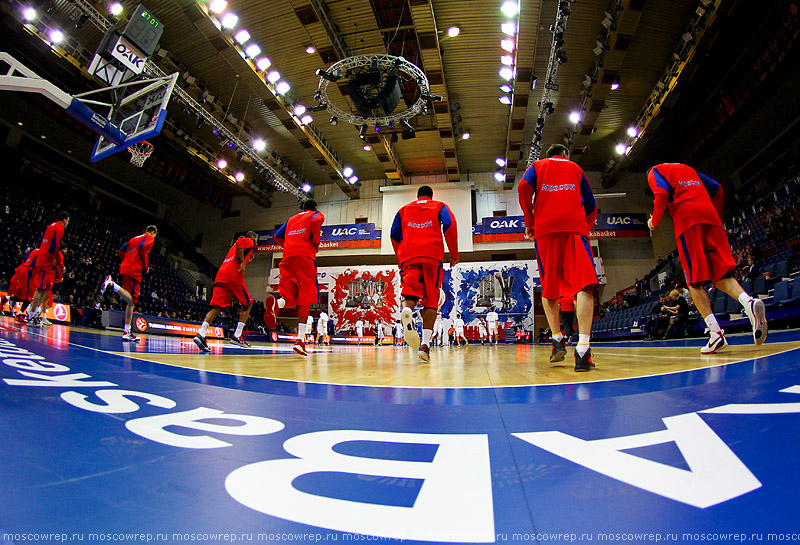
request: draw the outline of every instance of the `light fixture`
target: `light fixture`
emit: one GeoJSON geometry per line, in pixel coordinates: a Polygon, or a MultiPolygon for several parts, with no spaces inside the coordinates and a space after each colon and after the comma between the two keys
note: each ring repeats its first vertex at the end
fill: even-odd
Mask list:
{"type": "Polygon", "coordinates": [[[626,151],[626,147],[625,144],[620,143],[615,146],[615,150],[617,154],[622,155],[624,155],[626,151]]]}
{"type": "Polygon", "coordinates": [[[345,167],[344,167],[342,171],[343,177],[347,178],[353,175],[353,170],[351,167],[347,166],[345,167]]]}
{"type": "Polygon", "coordinates": [[[331,125],[337,125],[338,123],[338,117],[334,115],[335,116],[331,116],[329,120],[331,125]]]}
{"type": "Polygon", "coordinates": [[[505,167],[506,163],[506,162],[503,158],[499,157],[497,158],[496,158],[495,162],[500,168],[505,167]]]}
{"type": "Polygon", "coordinates": [[[341,73],[337,72],[328,72],[322,69],[316,69],[315,74],[329,81],[334,82],[338,81],[341,77],[341,73]]]}
{"type": "Polygon", "coordinates": [[[250,44],[245,50],[246,55],[251,58],[255,58],[257,56],[261,53],[261,47],[256,44],[250,44]]]}
{"type": "Polygon", "coordinates": [[[219,159],[217,162],[217,168],[221,170],[226,168],[228,163],[227,162],[225,159],[219,159]]]}
{"type": "Polygon", "coordinates": [[[279,72],[274,70],[267,74],[267,79],[270,83],[274,84],[279,80],[281,76],[279,72]]]}
{"type": "Polygon", "coordinates": [[[380,131],[382,127],[380,123],[376,123],[374,128],[375,132],[380,132],[380,131]]]}
{"type": "Polygon", "coordinates": [[[515,47],[515,42],[513,39],[509,38],[504,38],[506,39],[501,40],[501,48],[506,51],[511,52],[513,52],[515,47]]]}
{"type": "Polygon", "coordinates": [[[607,11],[604,14],[604,18],[601,23],[602,26],[607,29],[610,29],[613,23],[613,18],[611,13],[607,11]]]}
{"type": "Polygon", "coordinates": [[[293,110],[294,115],[298,117],[302,116],[306,111],[306,107],[305,106],[301,104],[296,104],[293,110]]]}
{"type": "Polygon", "coordinates": [[[289,91],[291,87],[289,83],[285,81],[281,81],[276,85],[275,90],[279,95],[284,95],[289,91]]]}
{"type": "Polygon", "coordinates": [[[627,133],[630,137],[635,138],[638,134],[637,128],[635,126],[631,126],[627,128],[627,133]]]}
{"type": "Polygon", "coordinates": [[[566,64],[568,59],[566,52],[563,48],[556,50],[556,56],[555,54],[557,61],[561,64],[566,64]]]}
{"type": "Polygon", "coordinates": [[[497,182],[504,182],[506,177],[504,173],[500,171],[498,171],[494,173],[494,177],[497,182]]]}
{"type": "Polygon", "coordinates": [[[500,90],[506,93],[510,93],[513,89],[510,85],[506,84],[504,84],[502,85],[499,86],[500,90]]]}
{"type": "Polygon", "coordinates": [[[358,182],[358,176],[350,176],[352,177],[348,178],[348,183],[351,185],[356,184],[354,183],[358,182]]]}
{"type": "Polygon", "coordinates": [[[23,12],[23,18],[27,21],[31,21],[36,18],[36,10],[32,7],[27,7],[23,12]]]}
{"type": "Polygon", "coordinates": [[[467,128],[461,135],[461,138],[464,140],[468,140],[471,136],[471,134],[467,128]]]}
{"type": "Polygon", "coordinates": [[[502,56],[501,57],[501,63],[507,66],[511,66],[514,64],[514,60],[513,56],[509,55],[504,55],[502,56]]]}
{"type": "Polygon", "coordinates": [[[244,180],[245,176],[243,172],[239,171],[234,175],[234,179],[238,182],[242,182],[244,180]]]}
{"type": "Polygon", "coordinates": [[[257,151],[263,151],[266,147],[266,142],[262,139],[258,139],[254,140],[253,144],[253,148],[257,151]]]}
{"type": "Polygon", "coordinates": [[[514,36],[516,33],[516,26],[514,22],[506,22],[501,24],[501,31],[505,34],[510,36],[514,36]]]}
{"type": "Polygon", "coordinates": [[[503,3],[500,9],[507,17],[514,17],[518,12],[519,7],[518,2],[512,0],[508,0],[503,3]]]}
{"type": "Polygon", "coordinates": [[[359,126],[359,138],[363,140],[365,140],[368,127],[365,123],[364,125],[359,126]]]}
{"type": "Polygon", "coordinates": [[[620,85],[619,82],[612,82],[610,88],[612,89],[610,90],[615,90],[619,89],[620,85]]]}
{"type": "Polygon", "coordinates": [[[260,57],[256,62],[256,67],[257,67],[259,71],[264,71],[268,69],[271,65],[271,60],[267,57],[260,57]]]}
{"type": "Polygon", "coordinates": [[[234,38],[238,43],[243,44],[247,42],[250,38],[251,36],[249,32],[245,29],[241,30],[235,34],[234,38]]]}
{"type": "Polygon", "coordinates": [[[225,28],[231,29],[235,27],[238,21],[238,15],[229,12],[224,15],[220,24],[225,28]]]}
{"type": "Polygon", "coordinates": [[[508,105],[510,105],[512,101],[510,96],[506,95],[504,95],[499,97],[499,101],[503,104],[508,105]]]}
{"type": "Polygon", "coordinates": [[[322,102],[314,106],[308,108],[308,111],[311,112],[323,111],[328,109],[328,105],[326,102],[322,102]]]}
{"type": "Polygon", "coordinates": [[[307,114],[303,116],[300,119],[302,125],[306,125],[310,124],[313,120],[313,116],[309,115],[311,114],[307,114]]]}
{"type": "Polygon", "coordinates": [[[311,54],[315,53],[316,51],[315,47],[312,45],[310,45],[305,48],[306,53],[311,54]]]}
{"type": "Polygon", "coordinates": [[[303,192],[307,193],[311,191],[311,185],[307,183],[301,187],[301,188],[303,192]]]}
{"type": "Polygon", "coordinates": [[[448,29],[448,36],[453,37],[457,37],[460,33],[460,28],[457,26],[453,26],[448,29]]]}
{"type": "Polygon", "coordinates": [[[499,70],[499,75],[504,79],[509,82],[514,76],[514,71],[512,68],[508,67],[504,67],[499,70]]]}
{"type": "Polygon", "coordinates": [[[372,149],[372,148],[369,144],[365,144],[362,149],[365,151],[371,151],[372,149]]]}
{"type": "Polygon", "coordinates": [[[209,4],[209,11],[213,13],[217,13],[218,14],[223,12],[227,5],[227,0],[212,0],[209,4]]]}
{"type": "Polygon", "coordinates": [[[581,117],[580,116],[580,112],[576,111],[574,111],[569,114],[569,119],[571,123],[576,124],[580,121],[581,117]]]}
{"type": "Polygon", "coordinates": [[[119,2],[113,2],[109,7],[109,11],[113,16],[117,16],[121,14],[123,10],[123,5],[119,2]]]}
{"type": "Polygon", "coordinates": [[[58,30],[53,30],[50,34],[50,40],[51,44],[56,44],[62,42],[64,38],[64,35],[62,31],[58,30]]]}

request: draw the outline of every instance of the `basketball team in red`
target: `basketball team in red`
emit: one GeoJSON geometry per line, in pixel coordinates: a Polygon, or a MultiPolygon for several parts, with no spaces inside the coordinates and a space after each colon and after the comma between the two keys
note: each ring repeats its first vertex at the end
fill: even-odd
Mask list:
{"type": "MultiPolygon", "coordinates": [[[[597,215],[596,202],[586,175],[570,158],[569,150],[561,144],[549,147],[545,158],[534,162],[525,172],[517,188],[527,236],[533,238],[542,288],[543,307],[551,331],[561,331],[561,311],[573,308],[577,317],[579,338],[574,351],[575,372],[584,372],[595,368],[590,347],[595,292],[598,283],[589,236],[597,215]]],[[[651,230],[656,229],[667,209],[673,220],[677,247],[690,294],[707,327],[710,337],[700,353],[709,355],[727,347],[725,335],[713,313],[704,285],[708,283],[739,301],[751,324],[755,345],[763,344],[768,332],[764,302],[747,294],[733,276],[735,264],[722,222],[723,188],[718,182],[684,164],[670,163],[653,166],[646,175],[654,197],[653,213],[647,224],[651,230]]],[[[456,217],[445,203],[434,200],[431,186],[420,186],[415,200],[400,208],[393,219],[390,236],[400,269],[402,305],[401,320],[405,342],[416,350],[420,360],[430,362],[430,345],[437,314],[445,261],[453,268],[459,261],[456,217]],[[416,330],[413,311],[421,306],[422,336],[416,330]]],[[[275,241],[284,249],[280,265],[279,296],[266,296],[264,320],[267,328],[275,329],[280,309],[296,309],[299,326],[293,351],[304,356],[309,354],[304,342],[311,305],[319,301],[316,260],[324,217],[313,199],[304,202],[302,212],[293,216],[275,232],[275,241]]],[[[28,324],[42,325],[42,311],[52,302],[52,286],[63,277],[64,262],[61,242],[70,217],[66,212],[46,228],[40,244],[17,268],[10,284],[11,300],[29,305],[28,324]]],[[[238,301],[240,317],[230,342],[246,348],[250,346],[243,334],[253,302],[245,282],[245,267],[253,259],[257,235],[252,230],[234,241],[214,279],[210,308],[193,342],[203,352],[211,351],[205,338],[208,328],[221,311],[238,301]]],[[[126,304],[123,341],[139,342],[132,330],[132,316],[139,297],[142,278],[149,270],[149,255],[158,229],[150,224],[141,235],[131,238],[120,249],[119,285],[108,275],[99,293],[111,288],[126,304]]],[[[566,359],[568,337],[558,332],[552,338],[551,362],[556,363],[566,359]]]]}

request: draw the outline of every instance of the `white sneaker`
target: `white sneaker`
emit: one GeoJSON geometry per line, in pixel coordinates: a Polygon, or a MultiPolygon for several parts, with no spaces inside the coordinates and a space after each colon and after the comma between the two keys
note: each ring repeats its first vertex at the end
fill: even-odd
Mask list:
{"type": "Polygon", "coordinates": [[[133,334],[134,333],[130,332],[128,333],[124,333],[122,337],[123,341],[133,342],[137,342],[138,343],[141,339],[133,334]]]}
{"type": "Polygon", "coordinates": [[[420,338],[413,320],[413,311],[406,306],[401,313],[401,318],[404,331],[404,341],[414,350],[418,350],[420,345],[420,338]]]}
{"type": "Polygon", "coordinates": [[[45,326],[52,326],[53,324],[45,317],[41,319],[41,324],[45,326]]]}
{"type": "Polygon", "coordinates": [[[112,275],[107,275],[99,291],[99,295],[102,296],[109,287],[113,284],[113,280],[111,276],[112,275]]]}
{"type": "Polygon", "coordinates": [[[754,343],[757,345],[763,344],[768,334],[768,326],[765,314],[765,307],[764,302],[757,298],[753,298],[749,303],[745,305],[744,311],[750,321],[752,327],[754,343]]]}
{"type": "Polygon", "coordinates": [[[725,348],[728,344],[724,336],[724,331],[722,330],[719,332],[715,332],[711,331],[709,340],[706,346],[701,349],[701,354],[712,354],[720,351],[725,348]]]}

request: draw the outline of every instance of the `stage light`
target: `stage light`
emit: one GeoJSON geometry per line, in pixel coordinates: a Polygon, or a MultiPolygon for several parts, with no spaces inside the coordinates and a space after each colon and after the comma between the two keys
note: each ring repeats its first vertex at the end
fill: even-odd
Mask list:
{"type": "Polygon", "coordinates": [[[305,48],[306,53],[311,54],[315,53],[316,51],[315,47],[312,45],[310,45],[305,48]]]}
{"type": "Polygon", "coordinates": [[[368,129],[368,125],[361,125],[359,128],[359,138],[363,140],[366,138],[366,133],[368,129]]]}
{"type": "Polygon", "coordinates": [[[611,90],[615,90],[619,89],[620,85],[618,82],[612,82],[610,88],[611,86],[611,90]]]}
{"type": "Polygon", "coordinates": [[[301,187],[301,188],[303,192],[307,193],[311,191],[311,185],[307,183],[301,187]]]}
{"type": "Polygon", "coordinates": [[[253,148],[257,151],[262,151],[266,148],[266,144],[264,140],[262,139],[255,139],[253,143],[253,148]]]}
{"type": "Polygon", "coordinates": [[[220,14],[226,8],[227,4],[227,0],[212,0],[209,5],[209,12],[220,14]]]}
{"type": "Polygon", "coordinates": [[[219,159],[217,162],[217,168],[221,170],[226,168],[228,163],[227,162],[225,159],[219,159]]]}
{"type": "Polygon", "coordinates": [[[331,82],[335,82],[342,78],[339,72],[330,73],[325,71],[326,70],[318,69],[315,72],[315,74],[331,82]]]}
{"type": "Polygon", "coordinates": [[[501,40],[501,48],[506,51],[511,52],[513,52],[515,48],[515,42],[514,40],[510,38],[506,38],[506,39],[501,40]]]}
{"type": "Polygon", "coordinates": [[[261,53],[261,47],[256,44],[252,44],[246,48],[245,51],[246,55],[251,58],[255,58],[257,56],[261,53]]]}
{"type": "Polygon", "coordinates": [[[627,130],[627,133],[630,137],[635,138],[638,134],[637,128],[633,126],[629,126],[627,130]]]}
{"type": "Polygon", "coordinates": [[[556,57],[557,61],[561,64],[566,64],[568,60],[568,58],[565,50],[563,49],[558,49],[556,52],[556,57]]]}
{"type": "Polygon", "coordinates": [[[245,29],[241,30],[235,34],[234,38],[237,42],[241,44],[245,44],[250,38],[251,36],[249,32],[245,29]]]}
{"type": "Polygon", "coordinates": [[[505,34],[510,36],[514,36],[516,33],[516,27],[515,23],[511,22],[506,22],[501,24],[501,31],[505,34]]]}
{"type": "Polygon", "coordinates": [[[504,67],[499,70],[499,75],[504,79],[509,82],[514,76],[514,71],[512,68],[508,67],[504,67]]]}
{"type": "Polygon", "coordinates": [[[277,84],[275,88],[276,92],[280,95],[284,95],[289,91],[291,87],[289,83],[285,81],[282,81],[277,84]]]}
{"type": "Polygon", "coordinates": [[[500,168],[505,167],[506,163],[506,162],[503,158],[499,157],[497,158],[496,158],[495,162],[500,168]]]}
{"type": "Polygon", "coordinates": [[[235,27],[238,21],[238,15],[229,12],[224,15],[220,24],[225,28],[231,29],[235,27]]]}
{"type": "Polygon", "coordinates": [[[308,108],[308,111],[311,112],[323,111],[328,109],[328,104],[323,102],[316,105],[308,108]]]}
{"type": "Polygon", "coordinates": [[[62,31],[58,30],[53,30],[50,34],[50,40],[51,44],[55,44],[60,43],[64,40],[64,35],[62,31]]]}
{"type": "Polygon", "coordinates": [[[615,150],[617,154],[622,155],[624,155],[626,151],[626,147],[624,144],[620,143],[615,146],[615,150]]]}
{"type": "Polygon", "coordinates": [[[538,82],[538,78],[535,76],[533,76],[531,80],[531,87],[530,85],[531,90],[535,90],[536,87],[538,82]]]}
{"type": "Polygon", "coordinates": [[[517,1],[508,0],[503,3],[500,9],[507,17],[514,17],[518,12],[519,7],[517,1]]]}
{"type": "Polygon", "coordinates": [[[293,110],[294,115],[298,117],[302,116],[306,111],[306,107],[305,106],[301,104],[296,104],[293,110]]]}
{"type": "Polygon", "coordinates": [[[380,132],[381,128],[381,125],[378,123],[376,123],[375,128],[374,127],[375,132],[380,132]]]}
{"type": "Polygon", "coordinates": [[[502,95],[504,96],[499,97],[499,101],[504,104],[506,105],[510,105],[512,101],[510,96],[506,95],[502,95]]]}
{"type": "Polygon", "coordinates": [[[234,175],[234,179],[238,182],[242,182],[244,180],[245,176],[243,172],[239,171],[234,175]]]}
{"type": "Polygon", "coordinates": [[[23,18],[27,21],[31,21],[35,19],[36,17],[36,10],[32,7],[27,7],[23,12],[23,18]]]}
{"type": "Polygon", "coordinates": [[[310,124],[313,120],[313,116],[309,115],[311,114],[307,114],[303,116],[300,119],[302,125],[306,125],[310,124]]]}
{"type": "Polygon", "coordinates": [[[460,28],[457,26],[453,26],[448,29],[448,36],[453,37],[457,37],[460,33],[460,28]]]}
{"type": "Polygon", "coordinates": [[[468,140],[471,136],[471,132],[470,134],[469,130],[465,130],[461,135],[461,138],[464,140],[468,140]]]}
{"type": "Polygon", "coordinates": [[[506,93],[510,93],[513,89],[510,85],[506,84],[504,84],[502,85],[499,86],[500,90],[506,93]]]}
{"type": "Polygon", "coordinates": [[[256,66],[259,70],[260,71],[264,71],[270,67],[271,65],[271,61],[270,59],[266,57],[262,57],[256,61],[256,66]]]}
{"type": "Polygon", "coordinates": [[[351,176],[353,174],[353,170],[351,167],[347,166],[345,167],[344,167],[342,171],[343,177],[347,178],[351,176]]]}
{"type": "Polygon", "coordinates": [[[279,80],[281,76],[279,72],[277,71],[272,71],[267,74],[267,79],[270,83],[274,84],[279,80]]]}
{"type": "Polygon", "coordinates": [[[498,171],[494,173],[494,177],[497,182],[504,182],[505,180],[505,175],[502,171],[498,171]]]}
{"type": "Polygon", "coordinates": [[[123,5],[119,2],[114,2],[109,6],[109,10],[112,15],[116,17],[117,16],[121,14],[123,10],[123,5]]]}
{"type": "Polygon", "coordinates": [[[400,123],[403,134],[404,139],[407,139],[415,137],[416,130],[410,123],[407,119],[401,119],[400,123]]]}
{"type": "Polygon", "coordinates": [[[357,181],[358,183],[358,176],[353,176],[348,179],[348,183],[352,185],[354,185],[357,181]]]}
{"type": "Polygon", "coordinates": [[[329,121],[331,125],[337,125],[338,123],[338,117],[336,116],[331,116],[329,121]]]}
{"type": "Polygon", "coordinates": [[[571,123],[576,124],[581,120],[580,112],[576,111],[574,111],[569,114],[569,119],[571,123]]]}
{"type": "Polygon", "coordinates": [[[502,56],[501,57],[501,63],[507,66],[511,66],[514,64],[514,60],[513,56],[509,55],[504,55],[502,56]]]}
{"type": "Polygon", "coordinates": [[[369,144],[365,144],[362,149],[365,151],[371,151],[372,149],[372,148],[369,144]]]}

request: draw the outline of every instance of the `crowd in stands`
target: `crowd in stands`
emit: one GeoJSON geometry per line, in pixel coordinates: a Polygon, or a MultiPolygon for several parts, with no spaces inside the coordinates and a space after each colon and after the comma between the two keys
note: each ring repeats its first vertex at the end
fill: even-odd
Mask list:
{"type": "MultiPolygon", "coordinates": [[[[55,182],[45,174],[21,172],[20,183],[4,185],[0,192],[4,205],[0,212],[0,239],[4,248],[0,260],[0,290],[6,290],[15,269],[32,249],[36,248],[47,225],[53,222],[58,211],[65,210],[70,213],[70,222],[62,242],[65,258],[64,280],[54,286],[53,301],[72,305],[75,322],[81,325],[100,326],[100,310],[125,308],[123,303],[110,292],[99,298],[98,289],[106,275],[118,276],[120,260],[117,251],[129,239],[142,233],[148,224],[155,223],[160,231],[149,257],[150,272],[144,276],[136,312],[160,317],[201,322],[208,310],[208,302],[183,280],[168,262],[162,240],[169,240],[170,251],[179,251],[190,258],[202,272],[213,279],[216,269],[187,243],[181,246],[177,235],[157,220],[111,199],[101,201],[84,189],[55,182]]],[[[264,302],[256,301],[251,312],[250,330],[256,330],[263,325],[264,302]]],[[[221,315],[216,324],[235,326],[238,309],[221,315]]],[[[210,291],[204,294],[210,300],[210,291]]]]}

